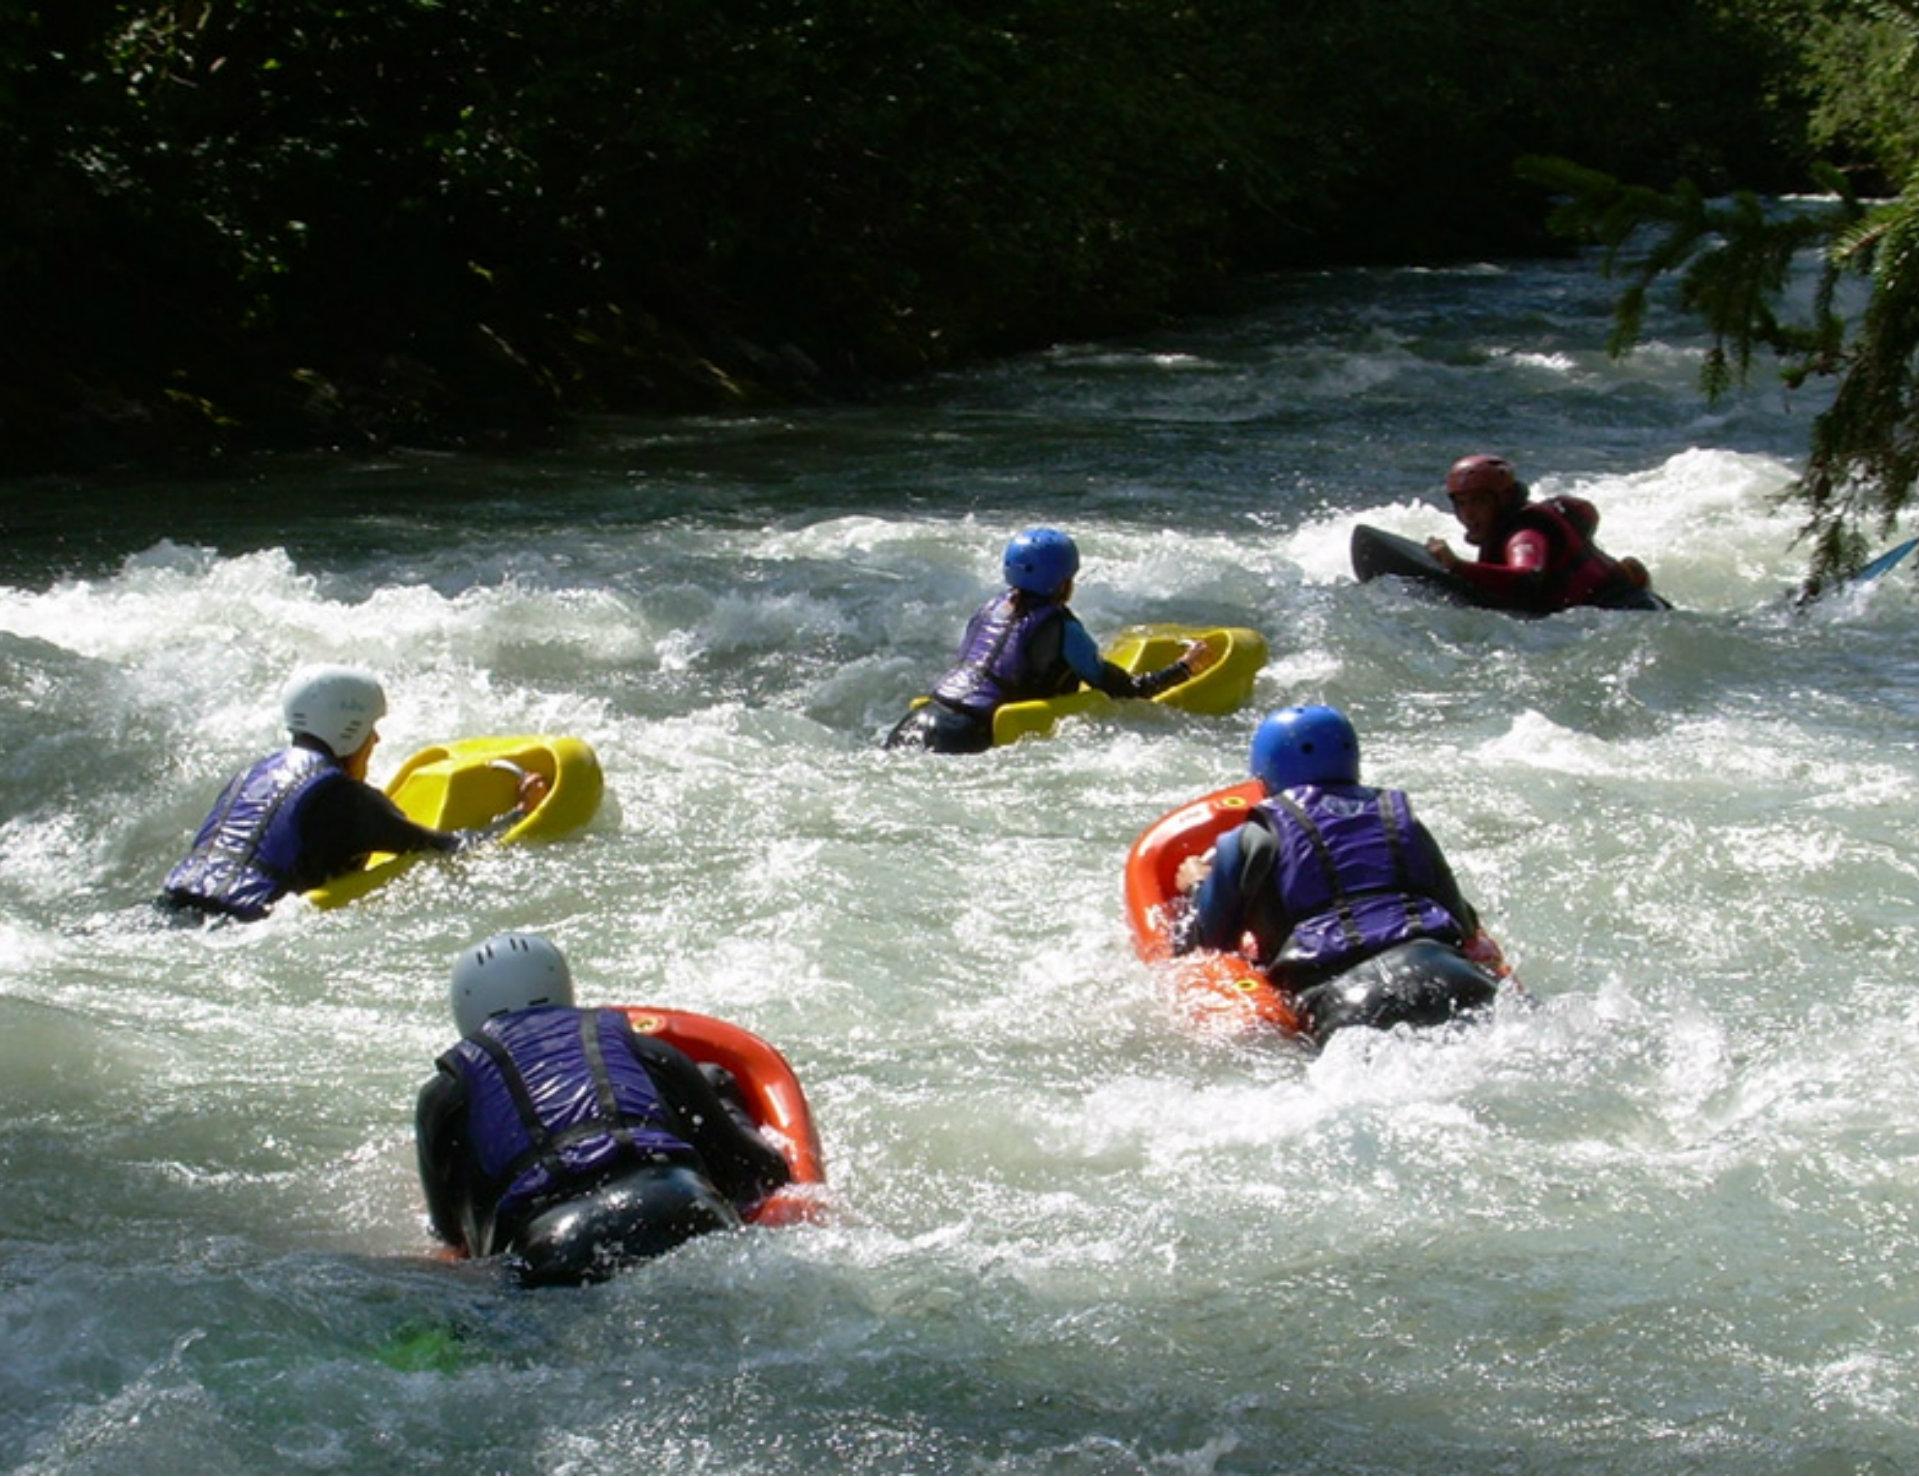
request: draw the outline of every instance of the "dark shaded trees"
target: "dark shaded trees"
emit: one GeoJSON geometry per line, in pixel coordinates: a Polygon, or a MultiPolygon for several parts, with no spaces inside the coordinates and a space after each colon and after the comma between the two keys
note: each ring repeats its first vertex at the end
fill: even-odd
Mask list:
{"type": "Polygon", "coordinates": [[[1191,0],[833,0],[67,0],[21,7],[0,52],[0,468],[253,442],[454,435],[596,408],[700,406],[758,394],[800,394],[1137,323],[1198,302],[1236,271],[1311,262],[1431,258],[1537,247],[1537,205],[1509,167],[1523,151],[1573,151],[1622,173],[1683,164],[1711,176],[1778,177],[1803,151],[1789,62],[1775,32],[1711,0],[1375,0],[1191,0]]]}
{"type": "Polygon", "coordinates": [[[1521,173],[1565,194],[1553,222],[1562,233],[1605,243],[1607,268],[1632,278],[1618,305],[1611,350],[1622,355],[1636,344],[1647,292],[1670,274],[1682,305],[1698,315],[1714,336],[1702,383],[1712,397],[1748,379],[1756,352],[1769,352],[1789,386],[1822,376],[1834,380],[1834,399],[1812,424],[1806,471],[1793,489],[1807,512],[1802,533],[1810,545],[1809,589],[1861,565],[1869,553],[1867,530],[1888,531],[1919,485],[1919,0],[1841,0],[1790,6],[1784,0],[1757,0],[1792,36],[1807,60],[1814,141],[1855,164],[1852,175],[1830,165],[1813,166],[1810,179],[1828,198],[1771,211],[1750,191],[1713,201],[1688,180],[1666,190],[1624,183],[1608,173],[1554,158],[1523,160],[1521,173]],[[1788,305],[1796,265],[1809,255],[1817,260],[1818,288],[1802,310],[1788,305]],[[1839,288],[1847,277],[1862,278],[1867,290],[1857,311],[1843,312],[1839,288]],[[1862,202],[1854,175],[1869,188],[1893,190],[1889,199],[1862,202]]]}

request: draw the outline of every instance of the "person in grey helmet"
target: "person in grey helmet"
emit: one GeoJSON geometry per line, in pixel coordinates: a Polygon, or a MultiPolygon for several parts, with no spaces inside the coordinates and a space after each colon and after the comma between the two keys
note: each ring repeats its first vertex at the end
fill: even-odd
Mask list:
{"type": "Polygon", "coordinates": [[[929,698],[904,716],[885,739],[886,749],[920,749],[938,753],[978,753],[993,746],[993,715],[1001,704],[1055,696],[1077,690],[1082,682],[1113,697],[1148,699],[1205,671],[1219,660],[1219,652],[1206,640],[1192,641],[1179,659],[1158,671],[1136,675],[1101,657],[1097,643],[1068,606],[1080,560],[1075,542],[1059,529],[1027,528],[1008,542],[1001,561],[1007,588],[981,605],[968,623],[955,666],[937,682],[929,698]]]}
{"type": "Polygon", "coordinates": [[[545,777],[529,773],[520,783],[518,808],[488,827],[472,831],[442,832],[416,824],[365,780],[387,699],[373,674],[354,666],[318,665],[296,670],[282,693],[282,710],[291,741],[229,781],[199,828],[186,855],[168,873],[156,903],[177,915],[258,920],[286,893],[308,890],[354,868],[368,853],[449,852],[499,833],[536,806],[548,790],[545,777]]]}
{"type": "Polygon", "coordinates": [[[570,969],[558,948],[539,934],[508,932],[462,951],[454,965],[449,997],[461,1040],[438,1059],[436,1075],[419,1092],[415,1123],[419,1170],[432,1227],[438,1238],[476,1258],[506,1253],[513,1274],[529,1286],[597,1281],[633,1261],[660,1254],[701,1233],[741,1227],[743,1211],[791,1179],[786,1159],[726,1103],[697,1063],[669,1043],[635,1032],[620,1010],[576,1007],[570,969]]]}

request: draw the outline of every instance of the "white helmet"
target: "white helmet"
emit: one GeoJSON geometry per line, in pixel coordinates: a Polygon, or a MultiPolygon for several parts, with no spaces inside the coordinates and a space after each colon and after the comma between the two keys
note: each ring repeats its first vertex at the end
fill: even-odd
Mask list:
{"type": "Polygon", "coordinates": [[[457,1028],[463,1037],[471,1035],[491,1016],[541,1005],[571,1006],[575,1002],[570,972],[564,956],[551,942],[537,934],[506,931],[462,951],[453,966],[449,999],[457,1028]]]}
{"type": "Polygon", "coordinates": [[[337,758],[346,758],[359,750],[387,710],[385,696],[379,681],[365,669],[336,665],[303,666],[292,675],[281,695],[285,724],[296,735],[309,735],[325,744],[337,758]]]}

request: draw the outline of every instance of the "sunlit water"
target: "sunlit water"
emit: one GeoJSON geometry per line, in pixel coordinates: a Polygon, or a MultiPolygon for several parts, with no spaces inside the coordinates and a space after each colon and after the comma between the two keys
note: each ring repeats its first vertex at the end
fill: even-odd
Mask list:
{"type": "Polygon", "coordinates": [[[1065,348],[852,408],[597,427],[569,451],[511,464],[422,455],[302,462],[229,483],[9,487],[0,644],[0,1466],[27,1471],[654,1471],[1909,1470],[1919,1466],[1919,1004],[1913,996],[1919,625],[1909,576],[1793,616],[1795,516],[1778,505],[1815,406],[1758,390],[1714,410],[1694,390],[1700,347],[1678,322],[1624,365],[1603,358],[1606,287],[1581,263],[1294,278],[1245,314],[1129,342],[1065,348]],[[1011,530],[1042,520],[1072,529],[1086,554],[1076,608],[1097,632],[1153,618],[1255,625],[1273,644],[1257,701],[1332,700],[1356,717],[1370,777],[1410,789],[1534,996],[1459,1032],[1342,1035],[1323,1054],[1192,1036],[1127,942],[1119,876],[1132,837],[1173,803],[1241,776],[1252,720],[1138,711],[968,761],[883,754],[878,738],[945,662],[1011,530]],[[459,945],[506,926],[548,930],[595,1000],[684,1006],[741,1021],[781,1046],[803,1076],[821,1124],[837,1212],[830,1226],[707,1239],[600,1288],[531,1294],[506,1289],[495,1267],[432,1264],[412,1159],[411,1096],[450,1037],[443,980],[459,945]],[[573,732],[602,756],[609,804],[577,839],[422,867],[367,902],[327,915],[293,903],[255,928],[158,930],[141,908],[227,774],[276,742],[273,694],[304,659],[360,660],[384,674],[392,702],[375,778],[423,743],[479,732],[573,732]],[[1355,519],[1416,535],[1453,529],[1435,493],[1446,463],[1474,448],[1509,452],[1540,489],[1593,497],[1609,548],[1639,554],[1681,613],[1519,622],[1350,581],[1344,546],[1355,519]]]}

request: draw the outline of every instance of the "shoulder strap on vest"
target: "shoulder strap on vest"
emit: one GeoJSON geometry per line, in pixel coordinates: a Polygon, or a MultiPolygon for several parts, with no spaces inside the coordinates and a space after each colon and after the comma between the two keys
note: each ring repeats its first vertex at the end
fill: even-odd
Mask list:
{"type": "Polygon", "coordinates": [[[1274,798],[1300,828],[1310,845],[1321,868],[1332,898],[1342,931],[1353,948],[1363,947],[1364,939],[1351,905],[1351,900],[1341,881],[1336,864],[1323,834],[1311,817],[1288,793],[1281,791],[1274,798]]]}
{"type": "MultiPolygon", "coordinates": [[[[505,1046],[482,1028],[469,1038],[486,1053],[503,1079],[522,1125],[532,1142],[533,1148],[527,1152],[537,1159],[553,1152],[554,1148],[553,1136],[539,1116],[523,1076],[505,1046]]],[[[503,1177],[510,1180],[517,1171],[511,1165],[503,1177]]]]}
{"type": "Polygon", "coordinates": [[[564,1178],[565,1168],[560,1151],[581,1140],[606,1133],[631,1155],[640,1152],[631,1130],[635,1126],[649,1126],[646,1119],[633,1117],[620,1110],[598,1035],[599,1011],[586,1009],[580,1013],[581,1047],[592,1077],[598,1113],[556,1134],[540,1119],[524,1079],[505,1047],[483,1030],[470,1038],[486,1052],[504,1079],[518,1115],[531,1143],[501,1170],[495,1184],[508,1186],[530,1169],[542,1164],[557,1178],[564,1178]]]}
{"type": "Polygon", "coordinates": [[[614,1137],[622,1149],[632,1151],[637,1150],[629,1125],[620,1111],[612,1082],[607,1069],[599,1033],[600,1012],[596,1010],[582,1011],[580,1018],[582,1049],[594,1082],[600,1116],[611,1128],[614,1137]]]}
{"type": "Polygon", "coordinates": [[[1422,918],[1409,866],[1405,839],[1402,834],[1396,807],[1393,802],[1393,791],[1382,790],[1376,798],[1389,849],[1392,856],[1396,882],[1403,899],[1409,925],[1416,930],[1421,926],[1422,918]]]}

